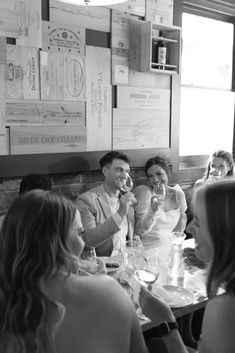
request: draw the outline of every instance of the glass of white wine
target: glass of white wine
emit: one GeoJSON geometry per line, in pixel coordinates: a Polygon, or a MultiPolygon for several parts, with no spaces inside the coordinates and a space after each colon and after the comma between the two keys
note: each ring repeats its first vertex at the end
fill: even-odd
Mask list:
{"type": "MultiPolygon", "coordinates": [[[[136,270],[134,273],[134,277],[139,283],[141,285],[149,289],[151,289],[151,285],[157,280],[159,274],[159,270],[154,273],[148,270],[136,270]]],[[[137,315],[141,320],[145,320],[146,321],[150,319],[144,315],[141,308],[138,303],[138,307],[137,305],[136,310],[137,315]]]]}
{"type": "Polygon", "coordinates": [[[164,203],[166,195],[166,189],[164,183],[160,182],[158,182],[154,187],[153,191],[158,203],[158,208],[160,212],[163,211],[164,207],[164,203]]]}
{"type": "Polygon", "coordinates": [[[134,186],[134,183],[131,177],[130,176],[129,174],[126,180],[125,178],[125,182],[124,180],[123,183],[121,187],[121,193],[124,194],[127,192],[133,191],[132,190],[134,186]]]}

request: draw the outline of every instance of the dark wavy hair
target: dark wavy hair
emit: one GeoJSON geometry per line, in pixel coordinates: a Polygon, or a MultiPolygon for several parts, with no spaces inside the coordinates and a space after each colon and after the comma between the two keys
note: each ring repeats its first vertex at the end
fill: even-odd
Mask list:
{"type": "Polygon", "coordinates": [[[101,170],[102,170],[102,168],[108,164],[110,164],[112,163],[114,159],[120,159],[127,163],[128,164],[130,164],[130,160],[129,159],[124,153],[116,151],[111,151],[109,152],[101,158],[99,162],[101,170]]]}
{"type": "Polygon", "coordinates": [[[42,190],[33,190],[19,196],[10,207],[4,219],[0,233],[0,352],[7,352],[10,343],[13,352],[41,353],[45,351],[45,338],[47,323],[47,315],[51,307],[56,305],[43,293],[41,286],[46,279],[57,272],[62,266],[69,275],[74,258],[66,244],[66,239],[71,225],[75,217],[76,209],[72,202],[57,194],[42,190]]]}
{"type": "Polygon", "coordinates": [[[159,165],[166,173],[169,179],[171,179],[172,174],[171,173],[171,165],[169,161],[165,158],[160,156],[156,156],[154,157],[149,159],[146,163],[145,168],[145,173],[147,177],[147,173],[148,169],[154,165],[159,165]]]}
{"type": "Polygon", "coordinates": [[[234,174],[234,162],[233,157],[231,153],[224,150],[219,149],[212,153],[212,154],[209,158],[208,164],[207,167],[204,178],[206,179],[210,178],[209,177],[211,166],[211,162],[212,158],[217,158],[215,157],[221,158],[227,163],[229,168],[228,172],[226,176],[233,176],[234,174]]]}
{"type": "Polygon", "coordinates": [[[235,258],[234,254],[235,244],[235,220],[234,216],[235,204],[235,181],[231,179],[224,179],[216,183],[209,184],[202,187],[198,192],[200,193],[200,190],[205,190],[205,198],[204,196],[209,231],[213,246],[213,257],[208,276],[207,287],[207,292],[210,297],[215,296],[219,287],[223,284],[225,291],[234,296],[235,294],[235,258]]]}
{"type": "Polygon", "coordinates": [[[19,190],[19,194],[21,194],[24,192],[29,191],[35,189],[39,189],[48,190],[48,191],[52,189],[52,182],[50,177],[46,175],[42,175],[34,173],[30,173],[32,174],[27,174],[27,175],[23,177],[20,183],[19,190]]]}

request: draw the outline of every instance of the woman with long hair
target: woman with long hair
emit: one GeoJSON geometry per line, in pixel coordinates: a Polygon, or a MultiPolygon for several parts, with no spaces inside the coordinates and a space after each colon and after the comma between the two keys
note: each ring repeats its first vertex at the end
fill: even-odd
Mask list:
{"type": "MultiPolygon", "coordinates": [[[[206,183],[196,191],[194,203],[194,219],[191,225],[193,234],[195,239],[196,253],[199,258],[209,263],[207,278],[207,293],[209,298],[209,302],[206,307],[203,319],[201,339],[198,352],[201,353],[234,353],[235,341],[234,329],[235,325],[235,258],[234,254],[235,244],[235,222],[234,218],[235,202],[235,182],[233,179],[225,178],[215,183],[206,183]],[[224,290],[223,294],[217,294],[220,287],[224,290]]],[[[162,312],[162,321],[168,321],[171,310],[166,305],[155,298],[147,291],[141,289],[141,303],[143,307],[143,312],[151,318],[154,323],[155,318],[159,319],[159,313],[162,312]]]]}
{"type": "Polygon", "coordinates": [[[202,185],[207,182],[215,181],[225,177],[234,177],[234,162],[232,154],[229,152],[221,149],[217,149],[219,150],[214,151],[209,158],[205,174],[202,178],[197,180],[195,183],[194,187],[196,188],[202,185]]]}
{"type": "Polygon", "coordinates": [[[140,326],[132,303],[119,284],[113,279],[107,276],[80,276],[72,272],[80,266],[78,257],[82,252],[84,245],[81,235],[83,231],[80,215],[72,202],[56,194],[41,190],[34,190],[21,195],[13,202],[3,222],[0,233],[0,352],[9,353],[76,353],[98,352],[107,353],[125,352],[142,353],[147,352],[143,339],[140,326]]]}

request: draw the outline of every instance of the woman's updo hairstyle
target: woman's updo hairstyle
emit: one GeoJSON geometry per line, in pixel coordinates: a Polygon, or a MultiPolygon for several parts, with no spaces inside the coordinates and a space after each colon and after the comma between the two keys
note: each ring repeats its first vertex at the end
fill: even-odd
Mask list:
{"type": "Polygon", "coordinates": [[[170,179],[172,175],[171,170],[171,166],[170,162],[166,159],[160,156],[156,156],[154,157],[149,159],[146,163],[145,168],[145,172],[146,176],[148,176],[147,173],[148,169],[154,165],[159,165],[166,173],[168,177],[168,179],[170,179]]]}

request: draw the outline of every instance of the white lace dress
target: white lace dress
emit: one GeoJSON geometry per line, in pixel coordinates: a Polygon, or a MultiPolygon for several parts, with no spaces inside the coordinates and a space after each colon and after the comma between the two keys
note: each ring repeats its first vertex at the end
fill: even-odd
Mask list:
{"type": "Polygon", "coordinates": [[[167,257],[171,247],[170,234],[176,226],[180,218],[180,215],[186,211],[187,207],[185,196],[183,191],[179,185],[175,185],[172,189],[175,190],[176,198],[177,208],[167,211],[162,210],[153,213],[150,206],[152,196],[154,195],[151,189],[145,185],[141,185],[134,188],[134,193],[138,202],[135,208],[136,223],[135,228],[135,234],[138,234],[141,238],[146,255],[151,255],[157,253],[159,257],[167,257]]]}

